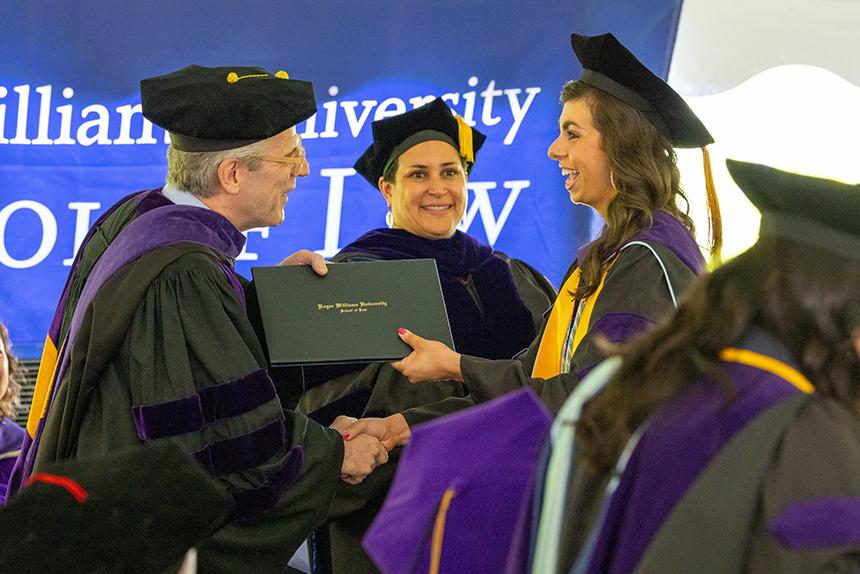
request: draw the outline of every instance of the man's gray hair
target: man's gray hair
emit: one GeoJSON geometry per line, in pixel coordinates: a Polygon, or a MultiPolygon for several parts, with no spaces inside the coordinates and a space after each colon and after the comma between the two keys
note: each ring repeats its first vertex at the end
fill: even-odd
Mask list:
{"type": "Polygon", "coordinates": [[[228,157],[238,158],[252,171],[257,169],[260,162],[255,156],[265,155],[267,143],[265,139],[242,147],[222,151],[208,152],[187,152],[178,150],[169,145],[167,152],[168,171],[166,181],[171,186],[188,192],[200,198],[207,198],[215,195],[218,178],[217,170],[220,163],[228,157]]]}

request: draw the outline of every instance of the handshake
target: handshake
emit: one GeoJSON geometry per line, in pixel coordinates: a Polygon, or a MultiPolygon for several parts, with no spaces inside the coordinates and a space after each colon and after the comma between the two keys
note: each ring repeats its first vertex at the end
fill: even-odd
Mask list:
{"type": "Polygon", "coordinates": [[[342,415],[337,417],[330,427],[340,433],[344,440],[344,454],[341,472],[341,479],[350,484],[359,484],[378,466],[387,462],[388,452],[397,446],[406,444],[412,434],[405,417],[399,413],[383,418],[367,418],[359,419],[342,415]]]}

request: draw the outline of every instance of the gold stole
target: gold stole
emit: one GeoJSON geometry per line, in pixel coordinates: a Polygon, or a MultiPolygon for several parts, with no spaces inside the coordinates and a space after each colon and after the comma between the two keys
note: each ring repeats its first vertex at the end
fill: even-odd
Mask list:
{"type": "MultiPolygon", "coordinates": [[[[578,266],[571,274],[560,290],[549,317],[541,340],[531,376],[537,378],[550,378],[562,373],[562,351],[569,328],[575,312],[577,303],[571,295],[578,287],[581,274],[581,270],[578,266]]],[[[597,300],[604,286],[605,280],[609,270],[617,258],[617,255],[608,264],[602,275],[596,290],[584,300],[580,302],[583,306],[573,337],[571,352],[572,356],[587,333],[592,313],[597,300]]]]}

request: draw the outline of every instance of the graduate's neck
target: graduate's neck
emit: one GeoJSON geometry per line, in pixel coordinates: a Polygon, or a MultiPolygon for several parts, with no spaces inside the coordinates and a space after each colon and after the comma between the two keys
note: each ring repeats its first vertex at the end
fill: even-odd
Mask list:
{"type": "Polygon", "coordinates": [[[221,215],[233,224],[240,232],[244,232],[255,227],[252,223],[246,221],[241,215],[241,211],[236,208],[234,197],[225,193],[218,193],[212,196],[199,199],[210,209],[221,215]]]}

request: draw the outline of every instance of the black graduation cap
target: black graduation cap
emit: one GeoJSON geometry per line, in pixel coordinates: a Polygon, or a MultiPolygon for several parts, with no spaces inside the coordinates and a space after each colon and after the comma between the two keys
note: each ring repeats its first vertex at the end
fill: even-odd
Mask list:
{"type": "Polygon", "coordinates": [[[221,525],[232,505],[227,497],[192,459],[172,443],[121,451],[103,459],[67,462],[47,467],[30,476],[26,487],[10,500],[6,508],[0,508],[0,571],[21,574],[159,573],[168,570],[176,571],[187,551],[221,525]]]}
{"type": "Polygon", "coordinates": [[[192,65],[172,73],[142,80],[140,85],[143,116],[171,134],[171,145],[178,150],[189,152],[216,151],[237,148],[275,135],[308,118],[316,112],[316,103],[311,82],[292,80],[283,70],[273,74],[260,67],[208,67],[192,65]]]}
{"type": "Polygon", "coordinates": [[[768,166],[728,159],[726,163],[728,170],[737,184],[761,213],[760,235],[780,237],[804,244],[812,245],[852,260],[860,260],[860,185],[851,185],[832,180],[796,174],[779,170],[768,166]]]}
{"type": "Polygon", "coordinates": [[[675,148],[702,148],[711,237],[711,255],[714,260],[719,260],[722,243],[722,225],[718,199],[714,187],[709,154],[705,146],[714,142],[713,137],[681,96],[664,81],[646,67],[610,33],[596,36],[585,36],[573,33],[571,37],[571,45],[584,70],[580,81],[614,96],[641,112],[675,148]]]}
{"type": "Polygon", "coordinates": [[[581,81],[621,99],[645,115],[655,126],[676,148],[699,148],[714,142],[713,137],[679,94],[645,66],[611,34],[607,33],[599,36],[587,36],[572,34],[571,41],[572,47],[584,70],[581,81]]]}
{"type": "Polygon", "coordinates": [[[475,156],[487,137],[467,124],[460,116],[454,116],[452,111],[442,99],[436,98],[429,103],[399,115],[375,121],[372,124],[373,142],[356,162],[353,168],[375,187],[386,168],[392,161],[417,144],[433,140],[445,141],[454,147],[467,162],[467,171],[471,169],[475,156]]]}

